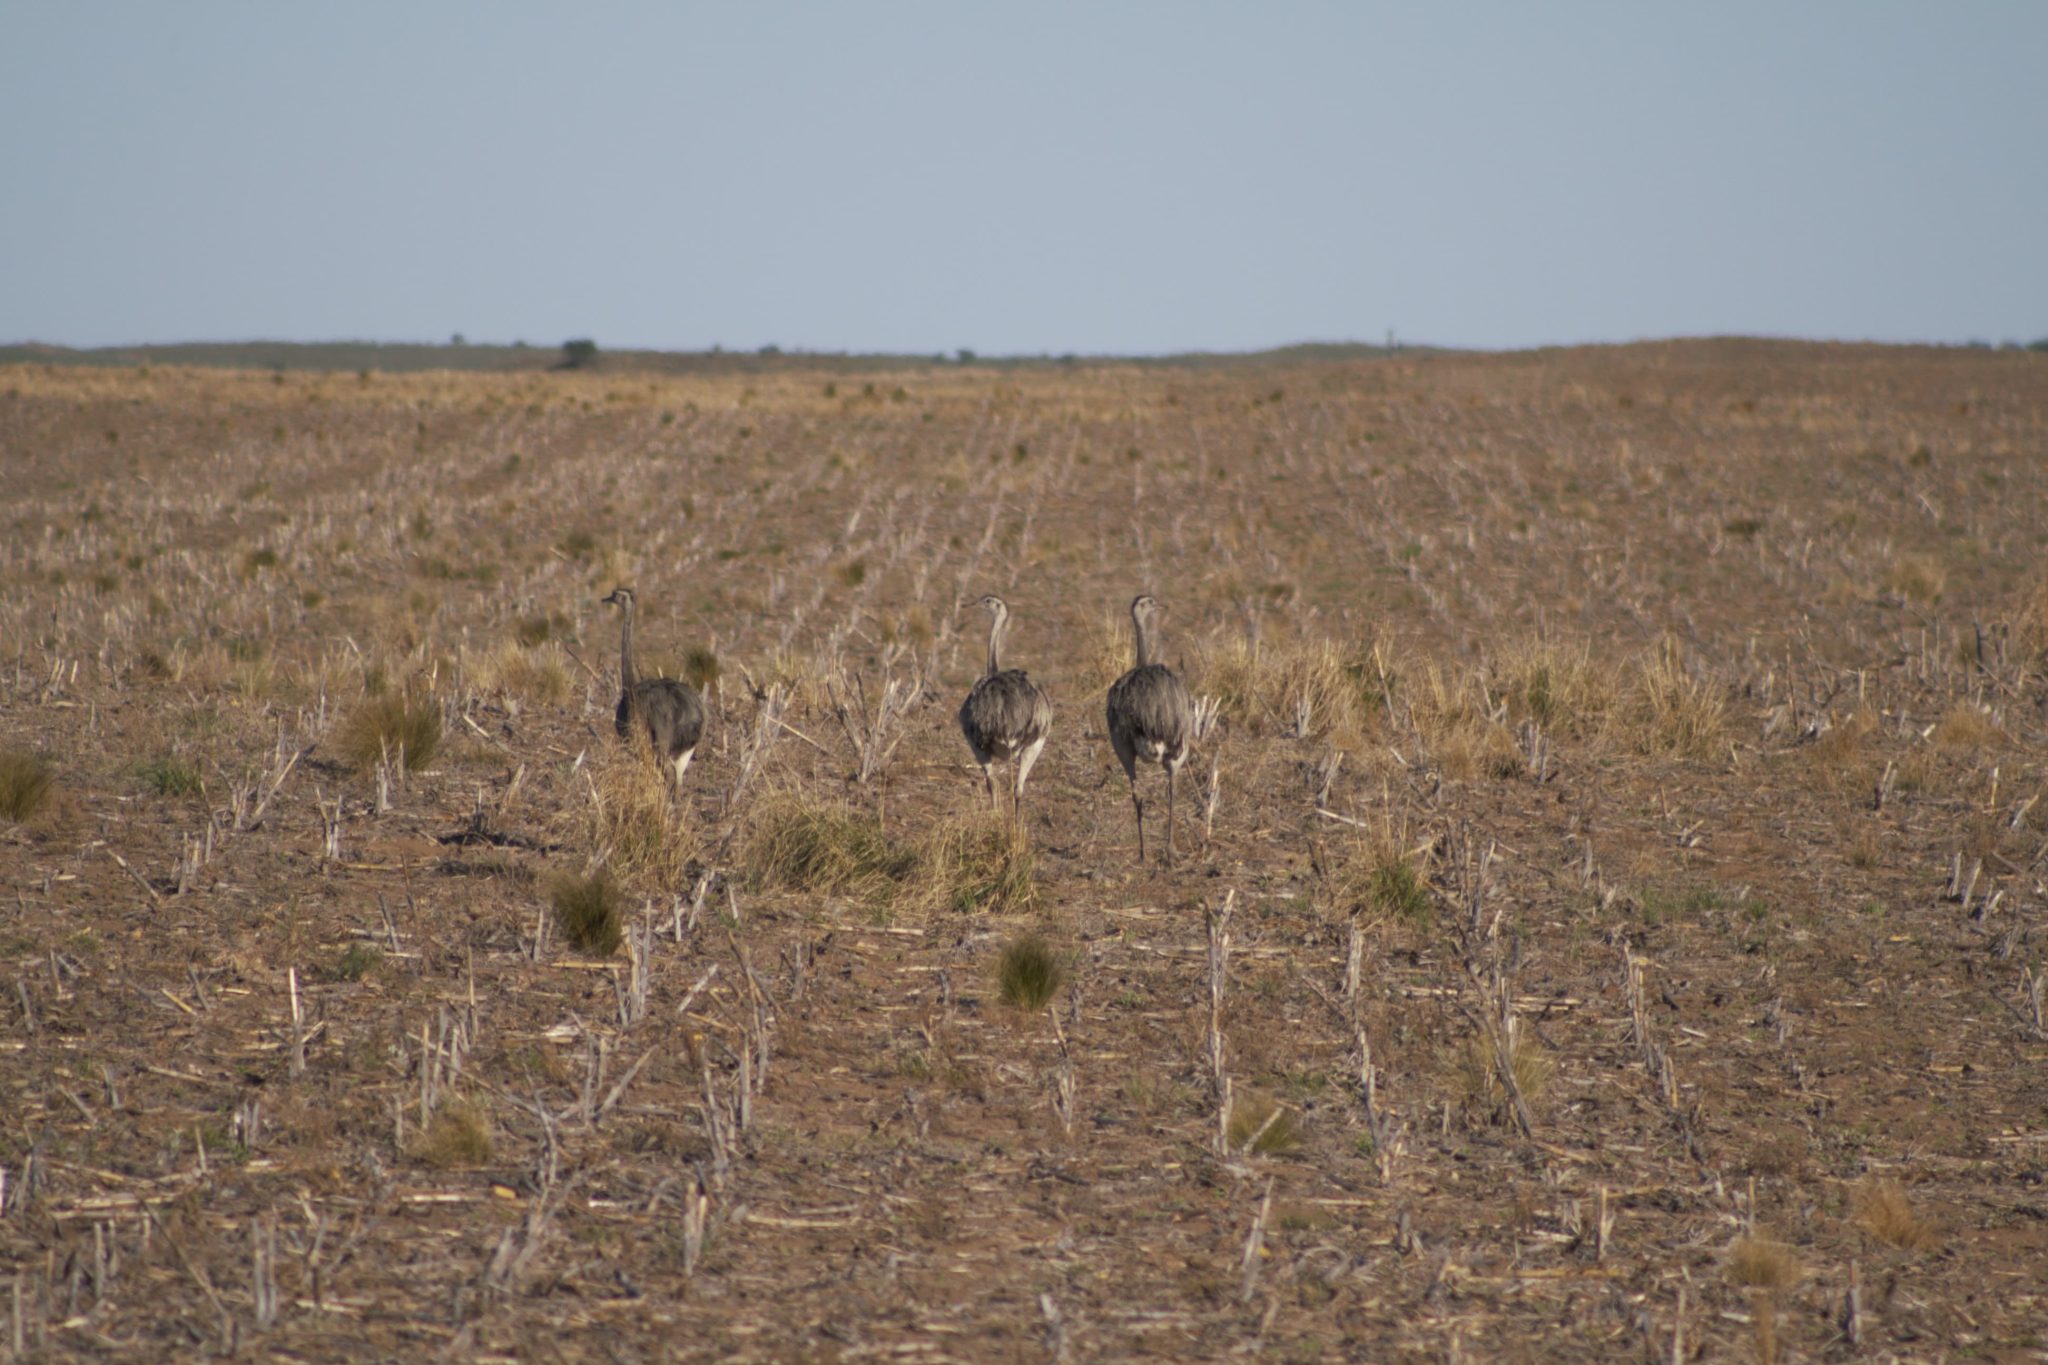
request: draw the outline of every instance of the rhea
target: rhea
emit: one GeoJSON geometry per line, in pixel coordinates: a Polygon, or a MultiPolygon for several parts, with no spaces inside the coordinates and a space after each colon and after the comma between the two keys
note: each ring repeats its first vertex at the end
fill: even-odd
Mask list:
{"type": "Polygon", "coordinates": [[[705,712],[698,694],[684,682],[663,677],[640,678],[635,661],[634,638],[636,599],[634,589],[620,585],[602,601],[621,610],[620,694],[615,713],[615,728],[621,740],[633,741],[636,730],[646,735],[657,759],[665,764],[664,776],[672,769],[674,786],[679,788],[704,728],[705,712]]]}
{"type": "Polygon", "coordinates": [[[962,731],[982,772],[993,810],[1001,811],[993,774],[995,763],[1014,761],[1013,809],[1021,820],[1021,798],[1027,779],[1045,743],[1054,716],[1048,695],[1020,669],[1003,669],[1000,652],[1010,613],[1005,600],[992,594],[981,597],[980,604],[991,616],[986,670],[965,699],[958,716],[962,731]]]}
{"type": "Polygon", "coordinates": [[[1153,625],[1160,604],[1148,593],[1135,598],[1130,609],[1135,635],[1136,665],[1113,683],[1107,696],[1107,726],[1112,746],[1130,782],[1138,830],[1139,860],[1145,861],[1144,804],[1137,782],[1137,765],[1140,761],[1160,764],[1167,778],[1167,864],[1174,860],[1175,789],[1177,773],[1188,757],[1194,728],[1193,704],[1184,683],[1168,666],[1157,661],[1153,625]]]}

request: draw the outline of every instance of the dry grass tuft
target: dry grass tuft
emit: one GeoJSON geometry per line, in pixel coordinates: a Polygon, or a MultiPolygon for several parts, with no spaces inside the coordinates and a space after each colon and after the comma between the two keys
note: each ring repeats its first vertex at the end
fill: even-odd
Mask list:
{"type": "Polygon", "coordinates": [[[443,1169],[473,1168],[489,1162],[493,1154],[493,1145],[485,1117],[477,1107],[464,1100],[447,1100],[439,1106],[413,1145],[412,1156],[428,1165],[443,1169]]]}
{"type": "Polygon", "coordinates": [[[609,956],[617,951],[623,940],[623,898],[607,870],[600,868],[587,875],[566,874],[553,879],[548,892],[558,926],[566,939],[580,951],[600,956],[609,956]]]}
{"type": "Polygon", "coordinates": [[[52,792],[54,779],[49,767],[36,755],[20,750],[0,751],[0,815],[16,823],[26,822],[44,808],[52,792]]]}
{"type": "Polygon", "coordinates": [[[1928,555],[1906,555],[1896,559],[1883,575],[1882,586],[1905,599],[1923,604],[1931,604],[1941,596],[1946,584],[1946,571],[1939,561],[1928,555]]]}
{"type": "Polygon", "coordinates": [[[1496,659],[1493,670],[1496,688],[1509,703],[1510,713],[1516,720],[1532,720],[1544,729],[1573,733],[1586,731],[1601,722],[1615,703],[1616,691],[1610,672],[1596,665],[1588,643],[1562,644],[1547,640],[1533,639],[1508,646],[1496,659]]]}
{"type": "Polygon", "coordinates": [[[343,724],[338,740],[341,751],[357,769],[369,770],[388,757],[394,764],[401,762],[408,771],[424,771],[430,766],[442,739],[442,717],[439,703],[430,697],[413,698],[390,692],[362,701],[343,724]]]}
{"type": "Polygon", "coordinates": [[[1974,703],[1959,700],[1946,711],[1934,728],[1931,738],[1937,747],[1953,750],[1981,750],[2003,742],[2005,736],[1984,708],[1974,703]]]}
{"type": "Polygon", "coordinates": [[[1060,956],[1037,934],[1027,934],[1010,942],[1004,949],[997,963],[997,982],[999,997],[1006,1004],[1029,1013],[1045,1008],[1066,981],[1066,966],[1060,956]]]}
{"type": "Polygon", "coordinates": [[[1301,1146],[1303,1134],[1295,1112],[1270,1097],[1253,1092],[1234,1097],[1226,1125],[1226,1140],[1232,1151],[1244,1151],[1248,1143],[1250,1152],[1261,1155],[1281,1155],[1295,1151],[1301,1146]]]}
{"type": "Polygon", "coordinates": [[[1938,1244],[1939,1234],[1935,1226],[1916,1214],[1903,1187],[1894,1181],[1870,1177],[1859,1183],[1852,1194],[1852,1210],[1859,1225],[1874,1238],[1885,1245],[1908,1251],[1926,1251],[1938,1244]]]}
{"type": "Polygon", "coordinates": [[[1431,664],[1414,674],[1403,693],[1408,721],[1433,762],[1448,777],[1465,781],[1483,774],[1504,777],[1516,776],[1523,768],[1523,758],[1511,732],[1496,719],[1483,687],[1473,677],[1431,664]]]}
{"type": "Polygon", "coordinates": [[[819,802],[793,790],[765,797],[753,810],[742,861],[754,884],[833,894],[848,894],[871,900],[880,900],[914,876],[919,865],[915,853],[887,835],[878,820],[842,805],[819,802]]]}
{"type": "Polygon", "coordinates": [[[1331,913],[1363,920],[1394,920],[1417,925],[1428,923],[1433,907],[1432,892],[1411,851],[1401,849],[1390,835],[1358,837],[1326,871],[1323,891],[1331,913]]]}
{"type": "Polygon", "coordinates": [[[696,827],[689,821],[687,804],[674,795],[661,766],[651,759],[643,744],[609,747],[589,764],[585,784],[588,799],[582,810],[580,833],[593,861],[606,866],[624,882],[652,891],[673,891],[685,886],[701,840],[696,827]]]}
{"type": "Polygon", "coordinates": [[[1801,1277],[1803,1271],[1794,1249],[1785,1243],[1753,1235],[1743,1235],[1730,1247],[1726,1260],[1726,1272],[1731,1282],[1742,1287],[1776,1292],[1791,1288],[1801,1277]]]}
{"type": "MultiPolygon", "coordinates": [[[[1490,1030],[1469,1035],[1458,1054],[1455,1075],[1458,1093],[1465,1109],[1488,1123],[1505,1123],[1510,1120],[1512,1107],[1497,1068],[1497,1055],[1502,1043],[1490,1030]]],[[[1534,1109],[1554,1073],[1554,1064],[1546,1051],[1526,1030],[1517,1029],[1509,1046],[1509,1069],[1525,1103],[1534,1109]]]]}
{"type": "Polygon", "coordinates": [[[505,641],[492,650],[465,659],[468,678],[480,690],[558,706],[569,698],[573,687],[573,677],[559,646],[550,643],[530,646],[505,641]]]}
{"type": "Polygon", "coordinates": [[[964,912],[1020,913],[1031,910],[1036,904],[1036,858],[1026,832],[1009,818],[982,810],[945,822],[927,835],[920,850],[921,878],[935,904],[964,912]]]}
{"type": "Polygon", "coordinates": [[[1256,732],[1278,733],[1296,737],[1331,736],[1353,741],[1387,711],[1394,684],[1383,652],[1376,643],[1342,647],[1328,640],[1264,642],[1258,645],[1236,636],[1206,655],[1203,670],[1206,690],[1218,700],[1221,714],[1236,724],[1256,732]]]}
{"type": "Polygon", "coordinates": [[[1684,758],[1703,759],[1719,757],[1726,737],[1726,704],[1720,688],[1686,669],[1675,647],[1667,644],[1655,658],[1641,665],[1635,678],[1628,710],[1628,734],[1634,748],[1643,753],[1664,753],[1684,758]]]}

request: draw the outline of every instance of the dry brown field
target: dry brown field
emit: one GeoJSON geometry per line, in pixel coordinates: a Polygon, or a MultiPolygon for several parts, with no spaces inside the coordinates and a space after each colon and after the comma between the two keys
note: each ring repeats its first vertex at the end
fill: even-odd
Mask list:
{"type": "Polygon", "coordinates": [[[1323,364],[752,374],[325,375],[8,366],[0,380],[0,1356],[73,1358],[957,1360],[2040,1360],[2048,1346],[2048,871],[2048,355],[1700,342],[1323,364]],[[1142,865],[1101,699],[1130,658],[1129,599],[1162,598],[1165,654],[1218,716],[1181,778],[1179,862],[1142,865]],[[985,591],[1011,602],[1010,655],[1053,693],[1058,720],[1013,832],[990,813],[953,715],[982,666],[985,591]],[[613,730],[618,621],[598,599],[617,583],[638,588],[642,661],[706,686],[712,720],[678,802],[613,730]],[[1034,941],[1060,977],[1046,1005],[1017,990],[1034,941]]]}

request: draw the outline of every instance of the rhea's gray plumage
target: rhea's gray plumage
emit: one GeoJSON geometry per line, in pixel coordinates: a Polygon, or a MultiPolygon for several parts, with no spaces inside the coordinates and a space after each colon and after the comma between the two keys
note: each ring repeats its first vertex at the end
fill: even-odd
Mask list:
{"type": "Polygon", "coordinates": [[[622,609],[621,656],[621,690],[615,713],[615,728],[621,739],[631,741],[637,729],[648,737],[658,760],[665,762],[664,774],[672,769],[674,784],[679,787],[703,731],[705,716],[703,705],[695,691],[683,682],[661,677],[640,679],[635,662],[633,639],[636,599],[633,588],[620,586],[602,601],[622,609]]]}
{"type": "Polygon", "coordinates": [[[1187,759],[1194,730],[1194,707],[1185,685],[1171,669],[1156,660],[1151,626],[1159,605],[1150,594],[1137,596],[1130,609],[1135,631],[1136,664],[1110,687],[1107,700],[1107,726],[1112,746],[1130,782],[1137,822],[1140,860],[1145,858],[1144,805],[1137,784],[1137,763],[1158,763],[1166,773],[1168,792],[1167,863],[1174,859],[1175,791],[1177,772],[1187,759]]]}
{"type": "Polygon", "coordinates": [[[1054,715],[1047,695],[1020,669],[1002,669],[1000,655],[1002,640],[1009,618],[1009,610],[1002,598],[986,594],[979,604],[991,613],[987,666],[983,677],[974,685],[959,712],[959,724],[977,763],[981,766],[992,806],[1000,809],[992,774],[993,764],[1011,759],[1015,761],[1014,809],[1021,810],[1021,794],[1048,734],[1054,715]]]}

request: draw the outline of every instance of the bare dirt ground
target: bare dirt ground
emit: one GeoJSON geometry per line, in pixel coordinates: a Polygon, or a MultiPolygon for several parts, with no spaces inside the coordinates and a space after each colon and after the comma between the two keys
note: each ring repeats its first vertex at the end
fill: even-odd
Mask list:
{"type": "Polygon", "coordinates": [[[2048,1305],[2048,1034],[2042,1018],[2048,356],[1706,342],[1321,365],[718,377],[301,375],[12,367],[0,372],[0,798],[40,763],[48,798],[0,828],[0,1353],[51,1358],[857,1359],[2043,1359],[2048,1305]],[[1127,603],[1157,592],[1167,656],[1221,715],[1181,779],[1179,864],[1138,866],[1128,792],[1103,733],[1102,689],[1129,661],[1127,603]],[[984,591],[1011,602],[1010,655],[1054,694],[1058,723],[1008,844],[952,719],[982,663],[984,591]],[[614,739],[617,621],[597,600],[618,582],[638,587],[644,660],[715,686],[709,732],[672,813],[648,759],[614,739]],[[627,941],[610,954],[572,944],[550,898],[601,866],[623,907],[627,941]],[[997,963],[1036,933],[1067,968],[1049,1009],[1004,1003],[997,963]],[[385,762],[370,724],[380,702],[441,720],[430,762],[385,762]]]}

